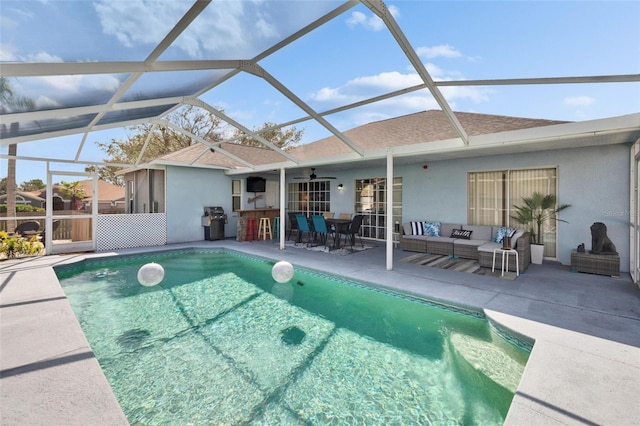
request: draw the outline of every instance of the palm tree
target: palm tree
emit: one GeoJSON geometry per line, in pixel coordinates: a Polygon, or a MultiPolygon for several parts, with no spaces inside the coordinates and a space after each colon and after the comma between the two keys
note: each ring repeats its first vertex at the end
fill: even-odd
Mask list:
{"type": "MultiPolygon", "coordinates": [[[[0,77],[0,113],[27,111],[35,109],[35,102],[29,98],[15,95],[9,83],[8,79],[4,77],[0,77]]],[[[16,166],[17,144],[11,144],[8,148],[8,153],[9,157],[7,165],[7,217],[16,217],[16,205],[15,201],[16,191],[16,166]]],[[[7,220],[7,231],[13,232],[16,225],[15,219],[7,220]]],[[[11,123],[11,131],[17,131],[20,123],[11,123]]],[[[6,133],[5,123],[2,130],[6,133]]]]}
{"type": "Polygon", "coordinates": [[[566,223],[567,221],[558,218],[557,213],[571,206],[567,204],[560,205],[556,207],[556,196],[552,194],[544,195],[538,192],[534,192],[533,196],[522,198],[524,205],[514,207],[516,214],[511,216],[514,220],[522,224],[530,226],[530,230],[534,244],[543,244],[542,237],[542,226],[546,221],[551,220],[561,221],[566,223]],[[534,224],[536,228],[534,234],[534,224]]]}
{"type": "Polygon", "coordinates": [[[62,182],[62,186],[60,190],[63,194],[71,198],[71,209],[76,211],[77,202],[82,200],[86,195],[85,189],[80,186],[80,182],[77,181],[73,182],[62,182]]]}

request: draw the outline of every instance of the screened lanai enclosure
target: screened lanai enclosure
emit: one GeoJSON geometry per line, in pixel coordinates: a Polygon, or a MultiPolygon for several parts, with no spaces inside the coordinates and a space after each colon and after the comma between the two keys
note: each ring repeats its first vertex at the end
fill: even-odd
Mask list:
{"type": "MultiPolygon", "coordinates": [[[[637,2],[543,2],[327,1],[226,1],[50,2],[1,0],[0,55],[1,174],[6,201],[0,228],[11,232],[23,221],[39,221],[48,252],[106,249],[121,244],[124,233],[113,229],[156,229],[136,236],[146,245],[171,243],[171,197],[175,166],[218,171],[229,180],[222,181],[231,212],[248,205],[243,180],[257,174],[279,182],[267,204],[285,212],[293,202],[309,199],[309,188],[330,188],[323,200],[327,210],[370,211],[362,236],[391,242],[399,222],[419,216],[413,194],[430,179],[397,171],[410,166],[426,171],[431,162],[461,160],[544,151],[624,144],[630,148],[640,137],[640,34],[635,21],[640,7],[637,2]],[[186,108],[211,114],[217,125],[215,134],[203,136],[170,118],[186,108]],[[134,176],[118,196],[105,197],[98,183],[98,170],[108,166],[114,177],[134,176]],[[439,111],[419,119],[434,132],[425,132],[407,122],[392,130],[370,129],[366,125],[425,112],[439,111]],[[177,133],[189,143],[180,153],[157,155],[155,134],[177,133]],[[116,141],[132,141],[141,125],[149,132],[137,152],[118,156],[108,149],[116,141]],[[308,176],[312,167],[331,178],[295,187],[307,188],[297,201],[288,198],[297,176],[308,176]],[[73,208],[74,194],[55,191],[55,184],[86,182],[82,208],[73,208]],[[273,133],[300,132],[292,147],[279,144],[273,133]],[[485,114],[494,121],[493,126],[476,125],[464,113],[485,114]],[[39,201],[29,197],[36,179],[47,189],[39,201]],[[604,38],[615,40],[615,49],[593,48],[604,38]],[[126,215],[99,209],[106,203],[124,208],[126,215]],[[514,126],[515,117],[549,121],[514,126]]],[[[626,204],[631,206],[626,234],[632,273],[637,267],[636,179],[629,179],[626,204]]],[[[522,162],[513,167],[491,166],[481,170],[471,162],[462,175],[463,184],[485,173],[523,173],[534,166],[522,162]]],[[[557,242],[550,238],[548,256],[556,257],[557,242]]],[[[476,204],[467,206],[463,216],[471,218],[476,204]]],[[[629,149],[629,162],[635,170],[635,157],[629,149]]],[[[558,171],[553,160],[542,165],[558,171]]],[[[470,192],[458,194],[465,204],[470,192]]],[[[178,183],[189,188],[188,177],[178,183]]]]}

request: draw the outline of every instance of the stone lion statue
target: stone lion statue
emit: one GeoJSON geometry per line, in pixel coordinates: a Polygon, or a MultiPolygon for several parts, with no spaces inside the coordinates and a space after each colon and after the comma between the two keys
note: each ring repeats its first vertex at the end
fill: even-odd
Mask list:
{"type": "Polygon", "coordinates": [[[605,224],[601,222],[595,222],[590,226],[592,237],[592,248],[590,253],[594,254],[613,255],[617,255],[616,247],[607,235],[607,229],[605,224]]]}

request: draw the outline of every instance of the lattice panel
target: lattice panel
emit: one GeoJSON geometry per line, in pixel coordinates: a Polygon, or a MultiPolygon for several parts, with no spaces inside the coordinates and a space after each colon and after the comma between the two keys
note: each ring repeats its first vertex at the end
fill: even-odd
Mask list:
{"type": "Polygon", "coordinates": [[[166,213],[152,213],[150,214],[128,214],[98,215],[97,223],[96,240],[97,251],[153,246],[166,245],[167,239],[166,213]]]}

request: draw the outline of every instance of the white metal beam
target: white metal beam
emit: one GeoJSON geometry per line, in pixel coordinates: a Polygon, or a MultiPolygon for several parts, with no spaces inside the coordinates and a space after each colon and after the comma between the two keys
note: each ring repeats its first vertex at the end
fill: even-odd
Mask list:
{"type": "Polygon", "coordinates": [[[363,149],[348,138],[316,112],[296,95],[274,77],[256,63],[251,61],[242,61],[241,65],[241,69],[264,79],[281,93],[309,115],[333,134],[353,150],[361,156],[365,155],[363,149]]]}
{"type": "Polygon", "coordinates": [[[274,151],[297,164],[299,159],[289,154],[263,137],[249,129],[225,114],[221,111],[213,107],[207,103],[199,99],[186,99],[185,103],[205,109],[211,113],[252,137],[274,151]]]}
{"type": "Polygon", "coordinates": [[[178,132],[183,134],[188,137],[210,148],[212,148],[223,155],[236,161],[252,169],[256,166],[239,157],[223,149],[216,143],[212,143],[199,136],[192,133],[167,120],[154,119],[153,122],[155,124],[161,124],[171,128],[178,132]]]}
{"type": "Polygon", "coordinates": [[[464,143],[468,144],[469,137],[448,103],[436,85],[422,62],[397,23],[382,0],[362,0],[364,4],[383,20],[389,30],[430,91],[434,98],[457,133],[464,143]]]}

